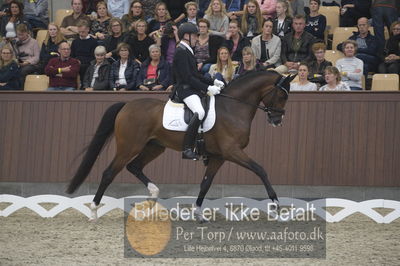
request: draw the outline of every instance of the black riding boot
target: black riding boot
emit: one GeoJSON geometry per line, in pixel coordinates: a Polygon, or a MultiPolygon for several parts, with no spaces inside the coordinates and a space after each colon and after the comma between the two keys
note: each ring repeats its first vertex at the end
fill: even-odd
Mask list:
{"type": "Polygon", "coordinates": [[[182,157],[183,159],[187,159],[198,160],[199,158],[198,154],[194,153],[194,148],[199,127],[201,122],[198,118],[198,114],[196,113],[195,113],[190,122],[184,137],[183,150],[182,157]]]}

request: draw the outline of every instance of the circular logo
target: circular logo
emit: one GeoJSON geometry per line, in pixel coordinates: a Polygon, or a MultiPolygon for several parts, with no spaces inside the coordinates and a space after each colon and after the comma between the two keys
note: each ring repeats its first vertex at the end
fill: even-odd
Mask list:
{"type": "Polygon", "coordinates": [[[152,200],[148,200],[142,202],[136,203],[129,214],[126,223],[126,236],[132,248],[139,253],[143,255],[150,256],[158,254],[164,250],[171,237],[172,225],[169,214],[169,211],[159,203],[152,200]]]}

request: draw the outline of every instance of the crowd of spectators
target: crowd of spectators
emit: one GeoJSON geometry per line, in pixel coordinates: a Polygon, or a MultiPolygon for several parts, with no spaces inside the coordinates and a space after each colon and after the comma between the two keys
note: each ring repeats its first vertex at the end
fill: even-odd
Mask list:
{"type": "Polygon", "coordinates": [[[400,36],[399,1],[393,0],[325,0],[209,0],[199,1],[177,0],[154,1],[150,0],[70,0],[72,13],[64,18],[59,26],[49,20],[49,0],[3,0],[0,9],[0,90],[14,90],[23,89],[26,76],[30,74],[47,74],[50,79],[49,90],[112,90],[116,91],[131,90],[170,90],[174,81],[172,63],[176,47],[179,42],[178,27],[185,22],[196,24],[199,30],[199,38],[194,49],[199,71],[204,75],[229,83],[238,76],[255,69],[272,69],[282,74],[299,73],[298,81],[292,84],[292,90],[360,90],[362,77],[371,72],[400,73],[400,36]],[[341,8],[340,26],[357,26],[358,30],[347,40],[334,48],[344,53],[344,58],[337,60],[335,66],[325,59],[327,19],[319,11],[321,5],[337,5],[341,8]],[[35,38],[37,32],[42,29],[47,30],[47,35],[40,47],[35,38]],[[385,26],[390,28],[390,38],[385,41],[383,31],[385,26]],[[371,33],[371,21],[376,37],[371,33]]]}

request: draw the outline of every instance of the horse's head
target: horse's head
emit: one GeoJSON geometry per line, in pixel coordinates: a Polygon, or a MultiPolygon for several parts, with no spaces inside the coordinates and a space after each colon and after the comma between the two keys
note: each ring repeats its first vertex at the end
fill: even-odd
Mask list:
{"type": "Polygon", "coordinates": [[[275,83],[271,89],[267,91],[262,100],[265,106],[268,117],[268,122],[275,126],[281,126],[283,117],[285,113],[284,107],[288,98],[290,90],[290,83],[297,75],[290,75],[288,76],[281,76],[275,83]]]}

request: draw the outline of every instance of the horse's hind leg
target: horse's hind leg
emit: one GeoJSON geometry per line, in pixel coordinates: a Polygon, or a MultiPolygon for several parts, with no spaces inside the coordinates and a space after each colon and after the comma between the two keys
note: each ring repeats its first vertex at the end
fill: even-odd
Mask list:
{"type": "Polygon", "coordinates": [[[148,189],[152,198],[157,198],[159,193],[159,189],[142,171],[145,166],[156,158],[160,155],[165,151],[165,147],[160,145],[154,141],[149,141],[143,149],[141,153],[131,162],[126,166],[127,170],[136,176],[148,189]]]}
{"type": "Polygon", "coordinates": [[[110,184],[111,184],[115,177],[123,168],[132,157],[128,155],[125,155],[117,154],[111,163],[106,169],[103,173],[101,182],[90,207],[91,211],[91,215],[90,220],[96,220],[97,218],[97,209],[103,196],[105,191],[110,184]]]}

